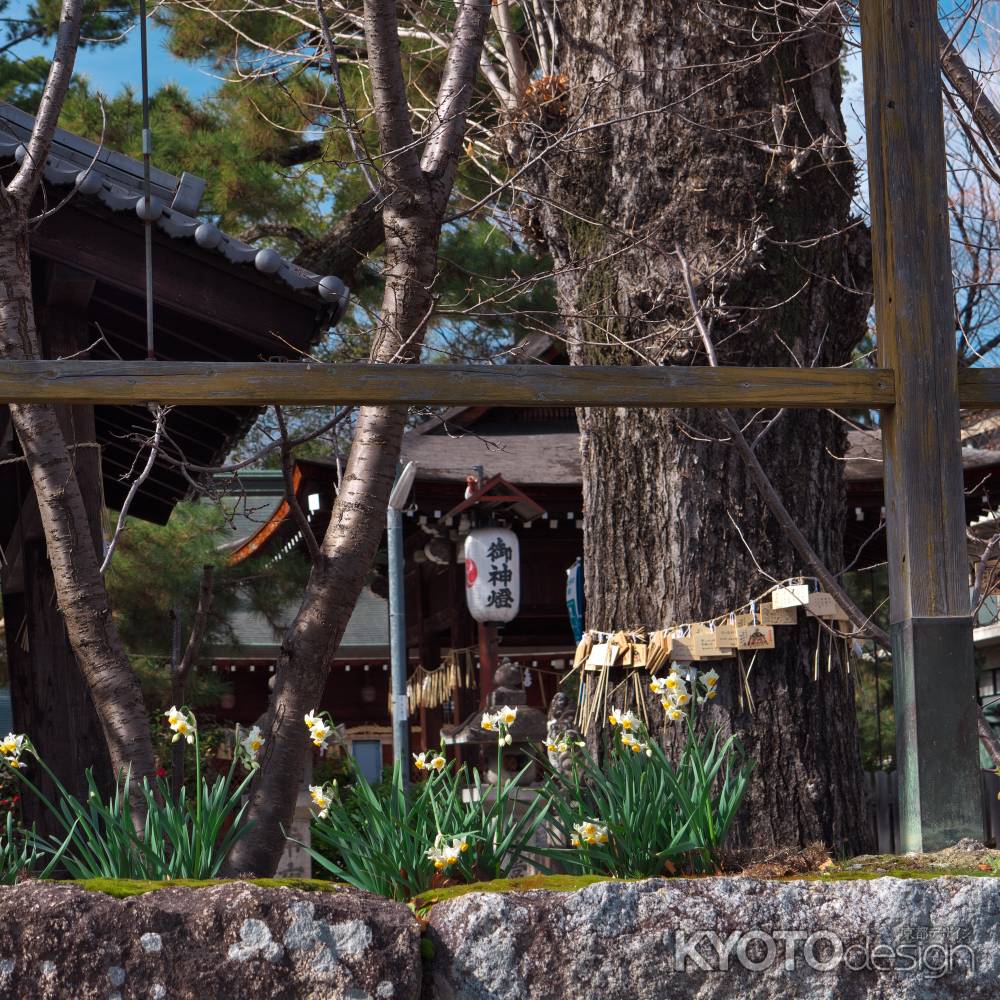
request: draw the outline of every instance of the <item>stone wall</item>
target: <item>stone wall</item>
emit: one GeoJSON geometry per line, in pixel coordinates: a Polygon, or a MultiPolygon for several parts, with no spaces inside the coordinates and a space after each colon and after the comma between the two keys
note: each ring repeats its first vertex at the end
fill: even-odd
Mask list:
{"type": "Polygon", "coordinates": [[[351,890],[316,892],[239,883],[200,888],[169,888],[120,900],[71,885],[28,883],[0,890],[0,997],[81,1000],[295,998],[335,1000],[641,1000],[645,998],[794,998],[804,1000],[1000,998],[1000,879],[944,877],[940,878],[779,883],[737,878],[600,883],[572,892],[471,893],[433,906],[424,919],[407,907],[351,890]]]}
{"type": "Polygon", "coordinates": [[[175,1000],[181,998],[240,1000],[328,1000],[418,1000],[420,992],[419,926],[408,909],[375,896],[353,891],[317,892],[234,883],[202,888],[166,888],[122,899],[70,885],[36,882],[0,889],[0,998],[14,1000],[175,1000]]]}

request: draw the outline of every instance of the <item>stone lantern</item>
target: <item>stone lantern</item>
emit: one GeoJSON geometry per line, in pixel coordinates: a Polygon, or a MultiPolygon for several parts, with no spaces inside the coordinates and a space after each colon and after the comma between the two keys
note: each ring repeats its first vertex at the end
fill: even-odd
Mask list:
{"type": "MultiPolygon", "coordinates": [[[[487,712],[493,712],[506,705],[517,708],[517,718],[509,730],[513,743],[503,748],[502,767],[504,777],[511,778],[532,760],[529,751],[545,741],[547,728],[545,712],[528,705],[521,669],[505,657],[494,673],[494,688],[489,694],[487,712]]],[[[481,722],[484,710],[478,709],[449,733],[448,727],[441,728],[444,743],[466,747],[466,757],[476,764],[492,783],[496,781],[496,761],[497,733],[482,729],[481,722]]],[[[530,784],[537,777],[532,769],[526,776],[524,784],[530,784]]]]}

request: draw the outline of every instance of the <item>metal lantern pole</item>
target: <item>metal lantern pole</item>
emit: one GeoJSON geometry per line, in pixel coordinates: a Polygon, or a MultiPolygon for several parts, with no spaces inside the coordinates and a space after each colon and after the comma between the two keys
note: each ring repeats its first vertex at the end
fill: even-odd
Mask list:
{"type": "Polygon", "coordinates": [[[407,692],[407,652],[406,637],[402,517],[417,470],[416,463],[410,462],[399,474],[388,501],[387,520],[391,679],[393,741],[393,760],[401,767],[404,786],[409,785],[409,732],[407,692]]]}

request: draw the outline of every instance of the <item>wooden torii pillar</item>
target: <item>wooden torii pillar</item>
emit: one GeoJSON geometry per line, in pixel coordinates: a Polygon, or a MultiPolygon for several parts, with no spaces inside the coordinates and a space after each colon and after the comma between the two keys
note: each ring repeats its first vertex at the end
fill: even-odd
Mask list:
{"type": "Polygon", "coordinates": [[[882,420],[901,842],[902,852],[938,850],[962,837],[983,837],[968,558],[964,512],[956,345],[946,186],[946,169],[936,3],[931,0],[861,0],[862,48],[879,366],[895,370],[896,405],[884,408],[882,420]]]}

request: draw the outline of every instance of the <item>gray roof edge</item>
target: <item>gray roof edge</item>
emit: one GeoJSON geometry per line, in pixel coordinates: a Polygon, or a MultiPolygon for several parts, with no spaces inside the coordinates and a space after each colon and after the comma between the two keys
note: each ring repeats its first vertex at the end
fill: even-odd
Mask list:
{"type": "MultiPolygon", "coordinates": [[[[279,279],[294,290],[313,294],[333,308],[332,323],[338,323],[348,308],[350,290],[334,275],[321,276],[299,266],[272,249],[253,246],[225,233],[212,223],[201,220],[195,216],[206,183],[202,178],[186,173],[180,178],[154,167],[151,171],[152,214],[159,229],[172,238],[191,238],[203,250],[219,253],[232,263],[252,264],[258,272],[279,279]]],[[[142,164],[124,154],[103,148],[84,138],[58,128],[43,171],[45,179],[55,186],[74,186],[78,195],[98,200],[114,212],[134,212],[144,219],[142,164]]],[[[33,116],[6,102],[0,102],[0,157],[22,161],[35,121],[33,116]]]]}

